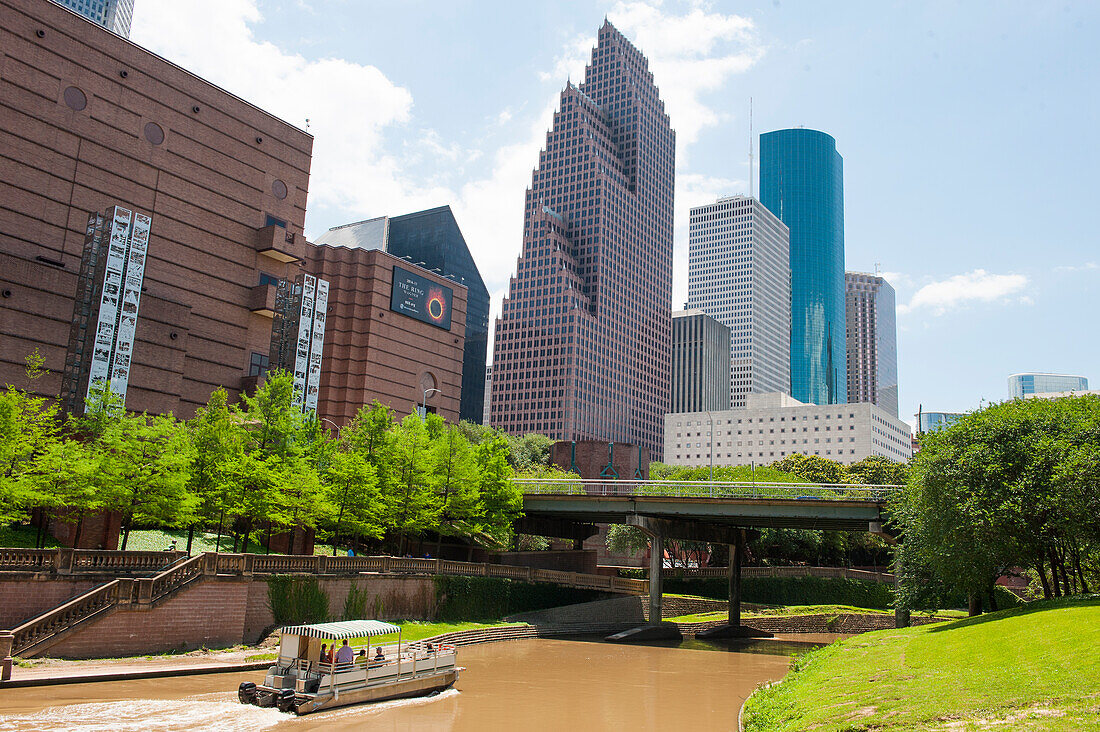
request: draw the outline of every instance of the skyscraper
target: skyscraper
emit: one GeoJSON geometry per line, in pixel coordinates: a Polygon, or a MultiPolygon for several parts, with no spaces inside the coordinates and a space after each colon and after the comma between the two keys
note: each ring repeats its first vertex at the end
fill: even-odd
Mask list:
{"type": "Polygon", "coordinates": [[[796,128],[773,131],[760,136],[760,201],[790,229],[791,309],[791,394],[799,401],[820,404],[847,402],[844,267],[843,162],[830,135],[810,129],[796,128]]]}
{"type": "Polygon", "coordinates": [[[672,313],[672,387],[670,411],[674,413],[730,409],[730,328],[699,310],[686,310],[672,313]]]}
{"type": "Polygon", "coordinates": [[[645,57],[609,23],[603,23],[582,84],[565,86],[526,198],[522,252],[496,324],[490,424],[513,433],[538,431],[559,439],[593,439],[629,442],[651,449],[653,458],[660,460],[664,414],[669,408],[674,169],[675,137],[645,57]]]}
{"type": "Polygon", "coordinates": [[[134,8],[134,0],[54,0],[59,4],[93,21],[119,35],[129,39],[132,16],[134,8]]]}
{"type": "Polygon", "coordinates": [[[896,418],[898,414],[897,347],[895,305],[895,293],[891,285],[881,277],[864,273],[846,272],[847,396],[849,403],[872,402],[896,418]]]}
{"type": "Polygon", "coordinates": [[[423,267],[440,272],[444,276],[468,287],[460,410],[461,419],[481,423],[483,419],[489,304],[489,294],[450,207],[445,206],[394,217],[382,217],[332,228],[317,238],[315,244],[356,248],[381,249],[423,267]]]}
{"type": "Polygon", "coordinates": [[[735,196],[690,209],[688,308],[698,308],[730,328],[730,403],[733,409],[745,408],[748,393],[790,392],[790,348],[791,336],[790,269],[788,229],[775,215],[754,198],[735,196]]]}
{"type": "Polygon", "coordinates": [[[1015,399],[1038,393],[1081,391],[1088,390],[1088,379],[1084,376],[1029,372],[1010,375],[1008,381],[1009,397],[1015,399]]]}

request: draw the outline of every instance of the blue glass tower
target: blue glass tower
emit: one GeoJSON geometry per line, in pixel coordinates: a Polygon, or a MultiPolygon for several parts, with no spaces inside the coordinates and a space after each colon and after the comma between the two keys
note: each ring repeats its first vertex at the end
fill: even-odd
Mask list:
{"type": "Polygon", "coordinates": [[[816,130],[797,128],[764,133],[760,138],[760,201],[790,228],[791,307],[791,395],[808,404],[847,403],[846,327],[843,206],[843,161],[832,136],[816,130]]]}

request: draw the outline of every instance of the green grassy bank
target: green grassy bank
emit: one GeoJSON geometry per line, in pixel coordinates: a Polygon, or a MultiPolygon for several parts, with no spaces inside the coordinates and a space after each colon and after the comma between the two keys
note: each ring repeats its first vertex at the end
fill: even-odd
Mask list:
{"type": "Polygon", "coordinates": [[[746,729],[751,732],[889,730],[1100,730],[1100,595],[1048,601],[982,616],[909,629],[880,631],[851,638],[801,656],[783,682],[756,692],[745,706],[746,729]]]}

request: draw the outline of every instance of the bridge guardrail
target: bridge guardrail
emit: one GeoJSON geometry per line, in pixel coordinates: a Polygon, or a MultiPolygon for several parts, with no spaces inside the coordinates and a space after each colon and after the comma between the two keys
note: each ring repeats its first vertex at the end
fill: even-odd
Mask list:
{"type": "Polygon", "coordinates": [[[617,480],[554,478],[515,478],[513,482],[525,495],[568,495],[614,497],[655,497],[811,500],[853,500],[883,503],[903,487],[894,485],[877,485],[696,481],[648,480],[617,480]]]}

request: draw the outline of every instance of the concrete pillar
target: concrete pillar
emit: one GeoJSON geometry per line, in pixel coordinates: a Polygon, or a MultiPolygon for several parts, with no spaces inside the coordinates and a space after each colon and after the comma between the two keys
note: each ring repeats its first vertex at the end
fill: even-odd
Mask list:
{"type": "Polygon", "coordinates": [[[729,553],[729,590],[728,623],[731,627],[741,627],[741,582],[743,554],[743,541],[739,540],[735,543],[728,545],[729,553]]]}
{"type": "Polygon", "coordinates": [[[660,624],[662,620],[662,584],[663,546],[663,534],[658,530],[650,530],[650,547],[649,590],[649,624],[660,624]]]}
{"type": "Polygon", "coordinates": [[[12,652],[15,635],[9,631],[0,631],[0,682],[6,681],[10,680],[13,663],[12,652]]]}

